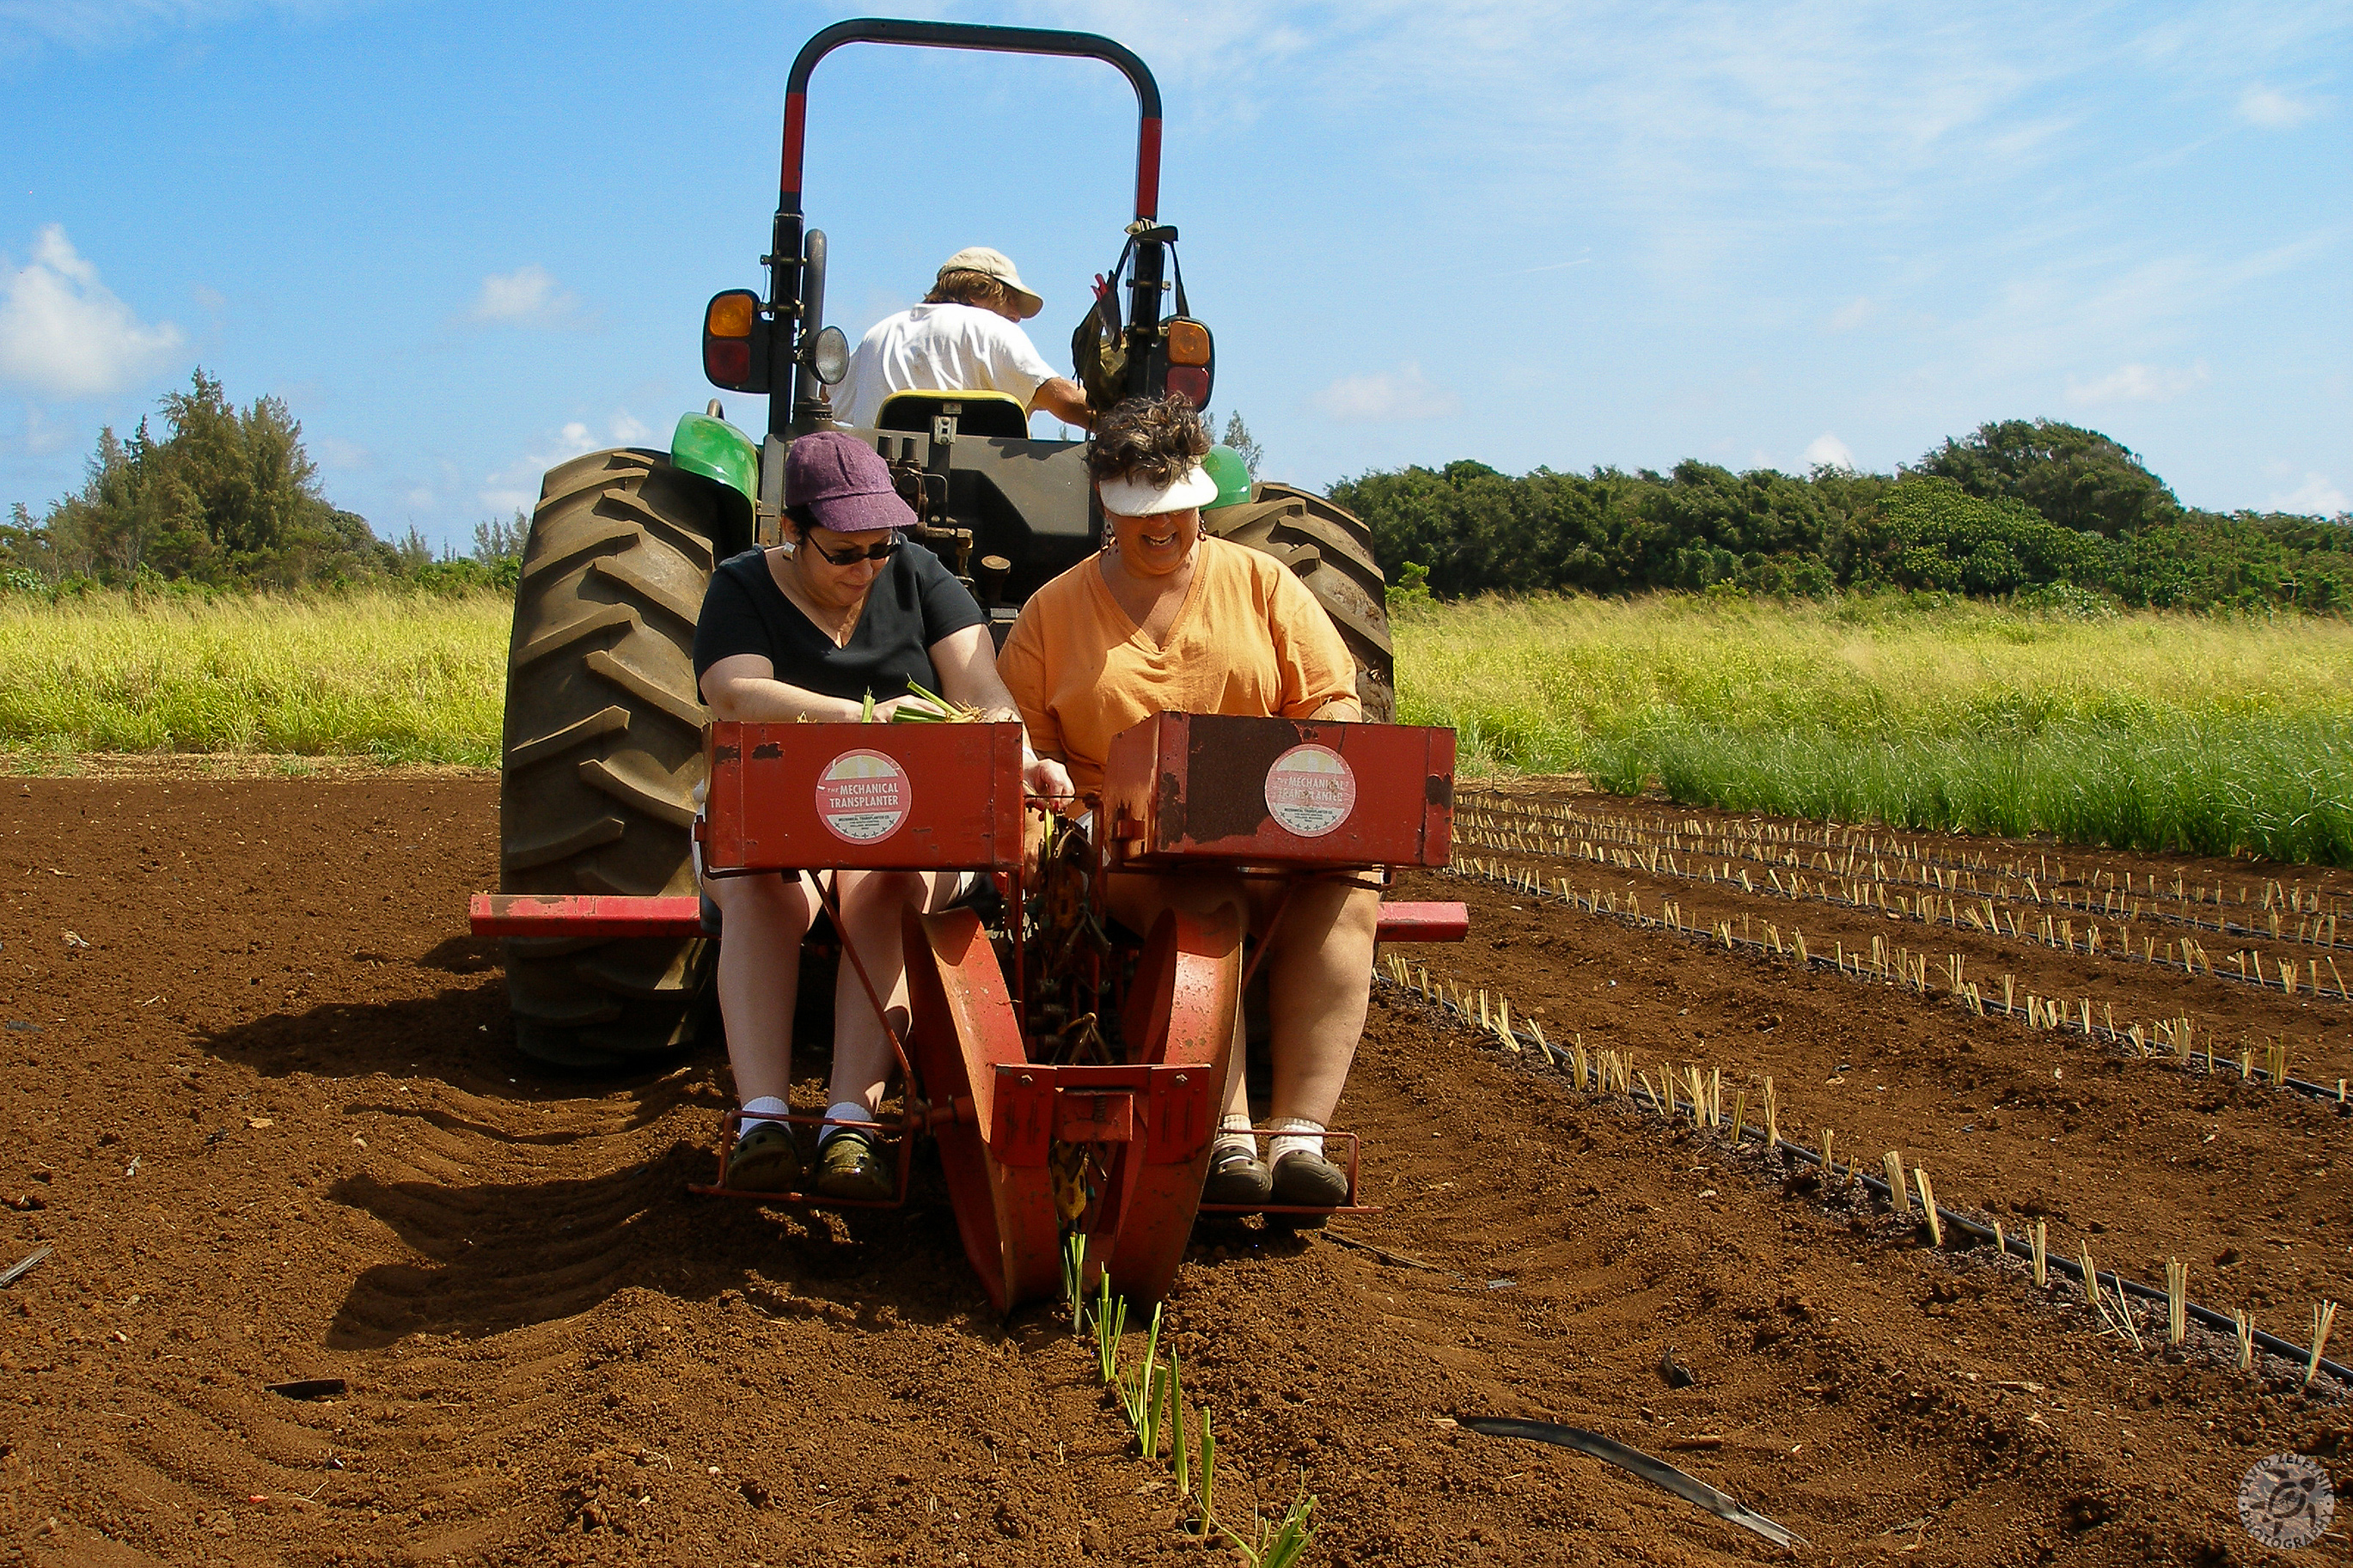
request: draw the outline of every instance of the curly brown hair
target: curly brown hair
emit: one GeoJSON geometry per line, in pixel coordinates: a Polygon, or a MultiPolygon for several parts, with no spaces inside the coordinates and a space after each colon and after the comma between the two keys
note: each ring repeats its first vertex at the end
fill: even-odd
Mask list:
{"type": "Polygon", "coordinates": [[[1087,458],[1090,473],[1096,480],[1128,479],[1144,480],[1156,486],[1167,486],[1206,456],[1213,443],[1199,413],[1184,397],[1172,395],[1162,398],[1134,397],[1119,403],[1098,421],[1087,458]]]}

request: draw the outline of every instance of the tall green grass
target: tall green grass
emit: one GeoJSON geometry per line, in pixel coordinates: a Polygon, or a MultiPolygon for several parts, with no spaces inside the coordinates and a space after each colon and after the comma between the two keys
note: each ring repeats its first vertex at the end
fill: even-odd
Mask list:
{"type": "Polygon", "coordinates": [[[372,757],[385,762],[497,765],[512,595],[492,591],[448,595],[379,591],[340,595],[133,598],[121,594],[70,596],[53,603],[28,595],[0,595],[0,747],[54,752],[259,752],[372,757]]]}
{"type": "Polygon", "coordinates": [[[1686,803],[1807,816],[2215,854],[2247,851],[2290,861],[2353,865],[2353,626],[2333,619],[2232,620],[2148,614],[2083,621],[1964,603],[1921,608],[1902,600],[1790,606],[1664,597],[1632,601],[1540,597],[1484,599],[1403,609],[1397,623],[1401,719],[1457,727],[1466,769],[1586,773],[1599,786],[1629,793],[1652,785],[1686,803]]]}
{"type": "MultiPolygon", "coordinates": [[[[1632,601],[1539,596],[1406,607],[1396,621],[1402,719],[1457,727],[1466,771],[1581,772],[1611,790],[1662,787],[1676,800],[1739,809],[2220,854],[2245,850],[2285,860],[2353,865],[2353,625],[2327,619],[2232,620],[2151,614],[2079,621],[1959,602],[1924,609],[1900,599],[1796,606],[1664,597],[1632,601]]],[[[439,596],[383,591],[334,595],[42,599],[0,593],[0,747],[36,752],[243,752],[496,765],[511,601],[501,592],[439,596]]]]}

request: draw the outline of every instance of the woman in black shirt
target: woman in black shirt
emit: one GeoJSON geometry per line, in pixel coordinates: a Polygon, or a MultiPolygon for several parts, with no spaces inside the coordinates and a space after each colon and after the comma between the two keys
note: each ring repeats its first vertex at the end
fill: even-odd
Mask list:
{"type": "MultiPolygon", "coordinates": [[[[746,552],[722,563],[712,577],[697,625],[693,658],[703,699],[716,719],[744,721],[857,721],[870,692],[881,718],[911,702],[910,682],[998,720],[1018,721],[1018,712],[997,673],[993,643],[978,604],[926,548],[902,548],[899,530],[915,521],[878,453],[847,434],[828,430],[797,438],[786,451],[785,482],[788,544],[746,552]]],[[[723,916],[717,984],[736,1084],[745,1114],[724,1176],[728,1187],[757,1191],[790,1191],[801,1182],[801,1163],[786,1123],[760,1118],[785,1114],[790,1085],[790,1040],[801,943],[819,906],[809,871],[708,879],[702,885],[723,916]]],[[[829,871],[846,929],[887,1007],[907,1005],[900,931],[903,908],[940,909],[957,895],[964,879],[957,873],[829,871]]],[[[889,1039],[849,964],[838,980],[829,1119],[871,1121],[893,1063],[889,1039]]],[[[860,1129],[828,1126],[819,1145],[815,1188],[835,1197],[888,1197],[891,1172],[874,1138],[860,1129]]],[[[1068,796],[1071,786],[1060,763],[1038,758],[1024,741],[1024,782],[1033,794],[1068,796]]]]}

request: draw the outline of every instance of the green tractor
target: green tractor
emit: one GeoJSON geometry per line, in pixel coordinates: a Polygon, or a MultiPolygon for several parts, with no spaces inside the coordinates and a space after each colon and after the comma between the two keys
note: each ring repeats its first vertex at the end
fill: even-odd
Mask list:
{"type": "MultiPolygon", "coordinates": [[[[787,78],[780,190],[765,299],[751,289],[723,291],[707,307],[702,343],[705,374],[721,389],[768,397],[768,428],[759,440],[724,420],[719,403],[680,418],[670,450],[613,449],[575,458],[547,472],[524,550],[510,649],[502,753],[500,889],[504,893],[678,895],[696,890],[691,847],[706,720],[690,659],[694,624],[714,563],[779,535],[785,449],[797,436],[833,426],[823,389],[844,375],[849,344],[823,317],[828,252],[823,232],[805,227],[800,192],[807,88],[816,64],[837,47],[858,42],[1092,58],[1118,67],[1136,89],[1141,112],[1134,209],[1119,262],[1072,342],[1081,382],[1097,410],[1126,396],[1178,394],[1206,408],[1215,372],[1211,333],[1189,316],[1173,251],[1178,233],[1156,216],[1162,111],[1155,80],[1131,50],[1093,34],[870,18],[822,30],[799,51],[787,78]]],[[[915,535],[970,585],[1002,636],[1029,593],[1100,547],[1103,522],[1086,474],[1083,442],[1030,439],[1026,410],[999,394],[913,393],[892,397],[869,431],[920,518],[915,535]]],[[[607,1069],[681,1051],[705,1026],[713,943],[671,937],[507,939],[510,1000],[522,1049],[552,1065],[607,1069]]],[[[1248,500],[1206,514],[1208,531],[1282,560],[1322,601],[1355,654],[1367,720],[1393,719],[1392,654],[1380,573],[1364,524],[1322,498],[1285,485],[1258,483],[1248,500]]]]}

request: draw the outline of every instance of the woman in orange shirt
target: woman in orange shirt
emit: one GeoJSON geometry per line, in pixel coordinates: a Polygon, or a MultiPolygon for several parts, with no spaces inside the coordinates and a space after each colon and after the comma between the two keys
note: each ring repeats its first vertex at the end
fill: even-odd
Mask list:
{"type": "MultiPolygon", "coordinates": [[[[1123,402],[1100,421],[1088,460],[1103,505],[1108,539],[1102,553],[1052,580],[1028,600],[999,658],[999,671],[1019,707],[1039,755],[1061,759],[1082,795],[1099,792],[1110,738],[1160,711],[1353,721],[1360,718],[1353,662],[1326,614],[1287,567],[1260,553],[1203,534],[1199,507],[1218,491],[1198,463],[1211,445],[1200,417],[1182,398],[1123,402]]],[[[1276,894],[1229,871],[1109,878],[1105,894],[1113,915],[1134,931],[1149,931],[1161,910],[1240,910],[1266,940],[1273,1077],[1270,1143],[1262,1159],[1250,1130],[1240,1021],[1206,1201],[1330,1206],[1347,1200],[1346,1173],[1324,1156],[1322,1135],[1339,1100],[1366,1015],[1379,893],[1342,880],[1299,879],[1271,935],[1266,929],[1276,894]]]]}

